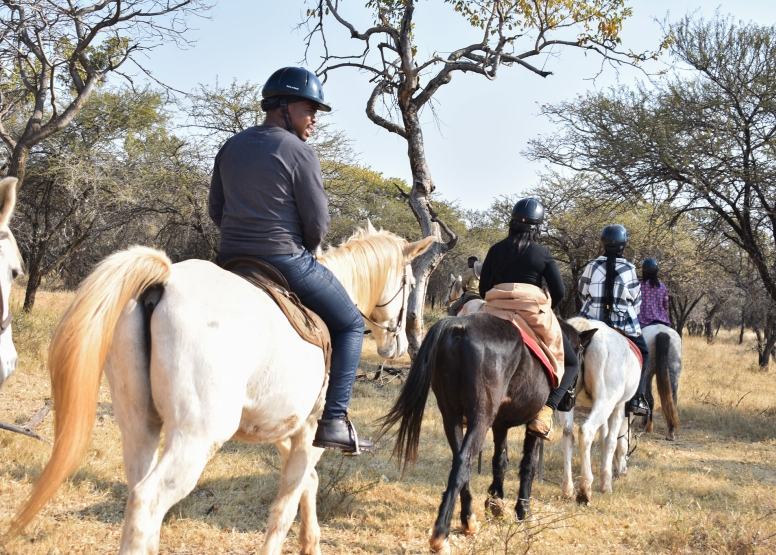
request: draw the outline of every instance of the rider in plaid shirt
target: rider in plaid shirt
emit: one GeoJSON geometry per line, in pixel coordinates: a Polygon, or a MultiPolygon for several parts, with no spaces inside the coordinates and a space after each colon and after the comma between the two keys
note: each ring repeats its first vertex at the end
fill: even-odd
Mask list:
{"type": "MultiPolygon", "coordinates": [[[[641,330],[638,318],[641,302],[640,282],[637,276],[635,266],[630,262],[623,258],[618,257],[614,285],[614,305],[611,311],[611,326],[629,336],[641,336],[641,330]]],[[[590,261],[579,280],[579,293],[585,301],[580,311],[579,315],[585,318],[605,321],[604,313],[605,303],[606,256],[600,256],[594,260],[590,261]]]]}
{"type": "Polygon", "coordinates": [[[642,354],[642,371],[637,392],[625,407],[626,414],[649,416],[650,410],[645,397],[649,352],[645,339],[642,335],[638,317],[641,305],[641,287],[634,265],[620,256],[627,244],[627,232],[622,225],[611,225],[605,227],[601,235],[601,241],[604,247],[605,254],[589,262],[579,281],[579,293],[584,302],[579,315],[589,319],[600,320],[627,336],[636,346],[642,354]]]}

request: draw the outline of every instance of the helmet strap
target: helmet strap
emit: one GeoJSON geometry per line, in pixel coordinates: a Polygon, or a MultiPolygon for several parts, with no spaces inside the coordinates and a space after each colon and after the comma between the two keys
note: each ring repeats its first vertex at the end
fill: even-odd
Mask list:
{"type": "Polygon", "coordinates": [[[286,99],[281,99],[279,102],[286,126],[287,130],[298,137],[298,135],[292,125],[289,114],[288,109],[288,103],[286,99]]]}

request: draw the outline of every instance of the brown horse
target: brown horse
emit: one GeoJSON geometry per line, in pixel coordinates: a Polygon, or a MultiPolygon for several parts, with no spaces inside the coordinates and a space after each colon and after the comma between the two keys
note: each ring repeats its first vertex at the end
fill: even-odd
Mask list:
{"type": "MultiPolygon", "coordinates": [[[[466,535],[477,533],[478,526],[472,507],[472,498],[469,487],[472,458],[481,451],[488,429],[492,427],[495,446],[493,461],[493,481],[488,490],[490,497],[499,503],[503,496],[503,483],[507,465],[507,435],[509,428],[523,425],[532,420],[547,400],[550,390],[548,378],[541,364],[524,343],[520,332],[510,323],[489,314],[476,313],[467,316],[441,319],[429,331],[416,356],[404,387],[390,412],[382,420],[381,436],[400,420],[394,453],[405,468],[416,461],[422,421],[429,389],[433,389],[443,419],[444,429],[453,454],[452,467],[430,540],[431,550],[449,554],[448,536],[456,499],[460,494],[462,529],[466,535]],[[464,418],[467,423],[464,435],[464,418]]],[[[536,468],[539,438],[526,433],[520,471],[520,486],[516,512],[518,519],[524,519],[528,509],[532,483],[536,468]]],[[[561,326],[581,359],[584,345],[589,342],[595,332],[579,333],[562,321],[561,326]]]]}

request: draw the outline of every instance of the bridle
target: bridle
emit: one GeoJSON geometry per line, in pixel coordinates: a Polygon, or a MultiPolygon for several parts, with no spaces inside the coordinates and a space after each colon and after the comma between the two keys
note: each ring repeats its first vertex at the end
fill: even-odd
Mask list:
{"type": "MultiPolygon", "coordinates": [[[[10,309],[10,302],[7,316],[0,321],[0,336],[6,332],[10,327],[12,319],[12,315],[10,309]]],[[[4,306],[4,300],[5,302],[2,285],[0,286],[0,311],[4,306]]]]}
{"type": "Polygon", "coordinates": [[[411,264],[408,262],[405,266],[401,284],[396,293],[386,302],[382,304],[375,305],[375,308],[381,308],[389,305],[401,292],[402,296],[402,304],[400,309],[396,326],[387,326],[377,323],[359,309],[359,311],[363,318],[373,325],[390,333],[397,337],[402,331],[404,323],[404,313],[408,295],[404,294],[407,286],[412,286],[408,276],[411,271],[411,264]]]}

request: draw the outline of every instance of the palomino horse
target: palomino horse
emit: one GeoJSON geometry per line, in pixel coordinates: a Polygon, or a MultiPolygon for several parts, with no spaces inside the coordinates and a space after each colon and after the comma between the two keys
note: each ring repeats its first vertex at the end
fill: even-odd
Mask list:
{"type": "Polygon", "coordinates": [[[24,273],[21,258],[16,241],[8,226],[15,206],[17,177],[8,177],[0,180],[0,202],[2,206],[0,210],[0,370],[0,386],[2,386],[8,377],[15,371],[18,361],[17,352],[13,343],[12,336],[11,316],[9,300],[12,282],[24,273]]]}
{"type": "MultiPolygon", "coordinates": [[[[405,384],[394,406],[382,420],[383,425],[380,435],[400,421],[394,452],[404,464],[404,469],[417,458],[420,431],[429,388],[433,389],[443,420],[444,429],[453,454],[453,464],[430,540],[431,550],[443,553],[450,553],[448,538],[451,521],[457,498],[460,493],[462,529],[466,535],[477,533],[478,524],[472,509],[472,498],[469,487],[472,458],[481,451],[488,429],[492,427],[495,446],[493,462],[493,482],[488,489],[491,498],[485,506],[501,507],[499,502],[503,497],[503,481],[507,466],[507,435],[509,428],[526,424],[537,414],[546,401],[550,392],[549,381],[541,364],[525,345],[519,332],[511,323],[489,314],[475,313],[463,317],[442,319],[431,327],[416,356],[405,384]],[[467,423],[464,435],[464,417],[467,423]]],[[[526,433],[520,472],[519,499],[515,509],[518,519],[524,519],[528,506],[540,439],[526,433]]],[[[589,332],[580,337],[572,327],[565,326],[569,339],[578,351],[594,332],[589,332]]]]}
{"type": "MultiPolygon", "coordinates": [[[[13,522],[9,534],[21,532],[82,458],[91,437],[103,365],[110,384],[116,421],[120,429],[129,492],[119,554],[147,555],[158,552],[161,523],[167,510],[193,490],[207,462],[230,437],[251,442],[273,442],[283,459],[278,494],[270,510],[262,555],[278,555],[299,506],[301,517],[299,536],[303,555],[320,554],[320,533],[315,506],[318,478],[314,467],[324,450],[311,446],[323,405],[328,380],[322,350],[302,340],[272,299],[241,278],[202,260],[190,260],[173,265],[163,252],[137,247],[110,256],[84,281],[58,327],[51,343],[49,361],[56,418],[55,442],[51,459],[33,488],[32,494],[13,522]],[[165,449],[157,462],[162,425],[165,429],[165,449]]],[[[363,313],[368,315],[378,346],[386,357],[399,357],[408,345],[403,330],[406,303],[413,283],[410,262],[430,247],[434,237],[413,243],[369,225],[340,246],[319,258],[335,274],[363,313]]]]}
{"type": "MultiPolygon", "coordinates": [[[[682,367],[681,353],[682,347],[681,337],[674,329],[662,324],[652,324],[642,328],[642,333],[647,343],[650,352],[650,356],[646,394],[650,408],[654,408],[654,399],[652,389],[652,377],[657,377],[658,392],[661,399],[661,407],[664,418],[667,425],[666,440],[675,441],[675,432],[679,425],[679,420],[677,408],[678,402],[678,385],[682,367]]],[[[652,415],[647,420],[646,432],[651,432],[653,428],[652,415]]]]}

